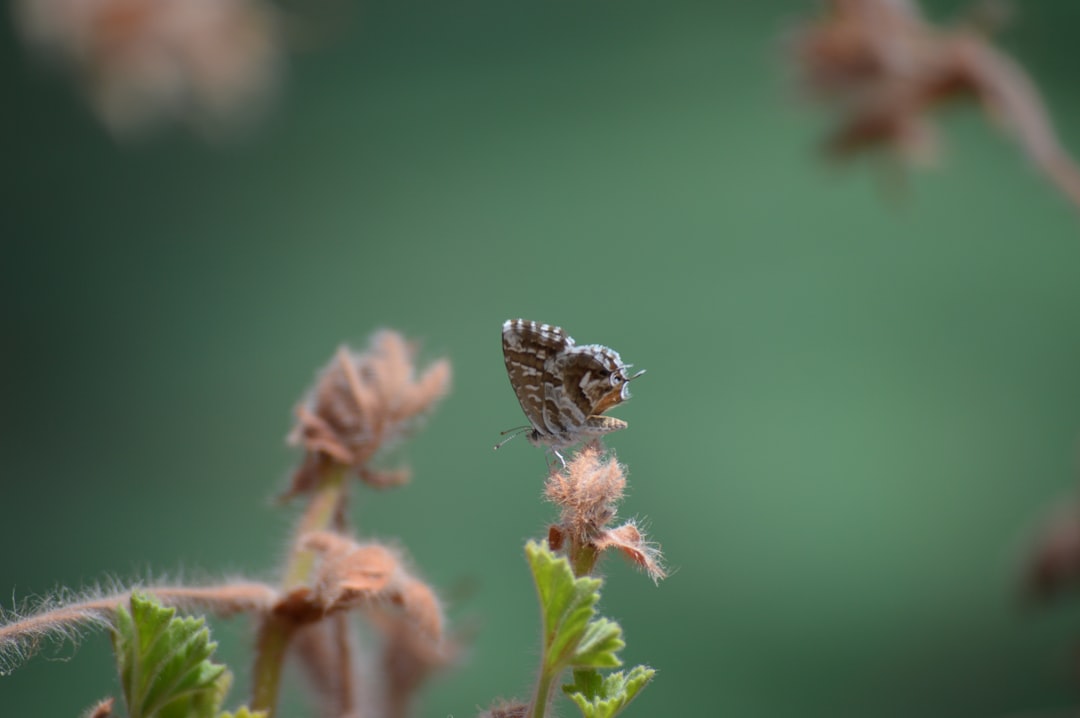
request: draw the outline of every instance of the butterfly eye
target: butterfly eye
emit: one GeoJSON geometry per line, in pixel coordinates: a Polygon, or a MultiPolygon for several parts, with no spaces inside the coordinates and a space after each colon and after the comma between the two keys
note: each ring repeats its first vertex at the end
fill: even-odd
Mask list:
{"type": "Polygon", "coordinates": [[[612,385],[616,386],[623,382],[623,377],[618,373],[613,373],[611,379],[612,385]]]}

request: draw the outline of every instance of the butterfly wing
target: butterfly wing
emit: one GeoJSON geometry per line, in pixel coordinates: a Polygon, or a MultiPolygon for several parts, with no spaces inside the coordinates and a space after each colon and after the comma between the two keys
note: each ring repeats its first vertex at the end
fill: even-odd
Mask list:
{"type": "Polygon", "coordinates": [[[572,347],[559,357],[555,373],[563,378],[555,390],[555,401],[569,414],[568,431],[579,431],[585,426],[589,417],[601,414],[629,397],[626,366],[615,351],[600,345],[587,345],[578,347],[572,347]]]}
{"type": "Polygon", "coordinates": [[[564,333],[561,328],[522,319],[507,320],[503,325],[502,340],[504,358],[511,385],[526,417],[540,438],[549,437],[561,431],[561,425],[557,420],[557,413],[548,393],[549,387],[553,385],[552,370],[558,358],[573,346],[573,340],[564,333]]]}

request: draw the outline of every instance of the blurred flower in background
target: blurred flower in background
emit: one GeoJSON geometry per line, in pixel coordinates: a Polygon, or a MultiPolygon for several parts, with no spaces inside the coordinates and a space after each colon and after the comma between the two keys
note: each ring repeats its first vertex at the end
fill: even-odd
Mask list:
{"type": "Polygon", "coordinates": [[[246,126],[265,109],[275,90],[281,63],[282,42],[275,10],[260,0],[15,0],[16,25],[26,42],[47,58],[69,68],[76,75],[95,113],[114,134],[131,135],[168,123],[184,124],[212,137],[246,126]]]}
{"type": "Polygon", "coordinates": [[[1059,142],[1037,88],[1017,64],[990,44],[985,33],[996,22],[992,5],[976,6],[968,21],[944,30],[927,23],[912,0],[830,0],[822,17],[799,28],[792,38],[791,52],[799,85],[804,94],[834,110],[837,124],[825,143],[829,155],[843,159],[873,149],[888,149],[905,161],[925,163],[937,157],[937,137],[930,113],[957,99],[976,99],[987,114],[1012,134],[1032,161],[1074,203],[1080,206],[1080,171],[1059,142]]]}
{"type": "Polygon", "coordinates": [[[1069,589],[1075,589],[1080,581],[1080,502],[1074,497],[1058,502],[1044,517],[1032,543],[1022,577],[1022,587],[1025,595],[1033,599],[1046,600],[1057,597],[1069,589]]]}

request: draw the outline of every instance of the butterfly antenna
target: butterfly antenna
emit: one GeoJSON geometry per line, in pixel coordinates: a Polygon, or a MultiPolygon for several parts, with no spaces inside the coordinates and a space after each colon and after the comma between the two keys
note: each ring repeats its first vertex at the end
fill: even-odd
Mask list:
{"type": "Polygon", "coordinates": [[[506,430],[500,432],[500,436],[505,436],[507,437],[494,446],[492,450],[497,450],[510,441],[518,436],[525,431],[531,428],[530,426],[521,426],[506,430]]]}
{"type": "Polygon", "coordinates": [[[645,374],[647,370],[643,369],[642,369],[627,379],[628,382],[633,380],[645,374]]]}

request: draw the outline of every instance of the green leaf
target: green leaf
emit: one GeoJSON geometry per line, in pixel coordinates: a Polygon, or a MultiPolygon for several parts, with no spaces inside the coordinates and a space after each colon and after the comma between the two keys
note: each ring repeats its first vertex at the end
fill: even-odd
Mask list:
{"type": "Polygon", "coordinates": [[[605,618],[600,618],[589,623],[584,634],[578,644],[571,665],[578,667],[599,668],[612,668],[622,665],[616,653],[625,646],[622,636],[621,628],[617,623],[605,618]]]}
{"type": "Polygon", "coordinates": [[[130,718],[215,718],[231,682],[231,675],[223,665],[213,663],[209,660],[217,646],[210,638],[203,618],[176,618],[176,609],[163,607],[147,596],[132,594],[129,610],[121,606],[117,612],[113,641],[122,687],[130,718]]]}
{"type": "Polygon", "coordinates": [[[585,718],[611,718],[621,712],[654,677],[656,670],[643,666],[637,666],[626,674],[621,671],[612,673],[605,676],[595,670],[575,670],[573,674],[575,679],[574,683],[563,686],[563,690],[579,708],[585,718]]]}
{"type": "Polygon", "coordinates": [[[218,718],[266,718],[266,712],[260,711],[252,712],[245,706],[238,709],[235,713],[231,712],[224,712],[219,715],[218,718]]]}
{"type": "Polygon", "coordinates": [[[588,577],[576,578],[567,559],[557,556],[542,544],[530,540],[526,546],[526,552],[539,595],[544,631],[544,671],[553,676],[565,667],[598,668],[614,667],[622,665],[615,653],[624,646],[619,625],[605,618],[592,620],[596,613],[594,607],[600,597],[601,580],[588,577]]]}

